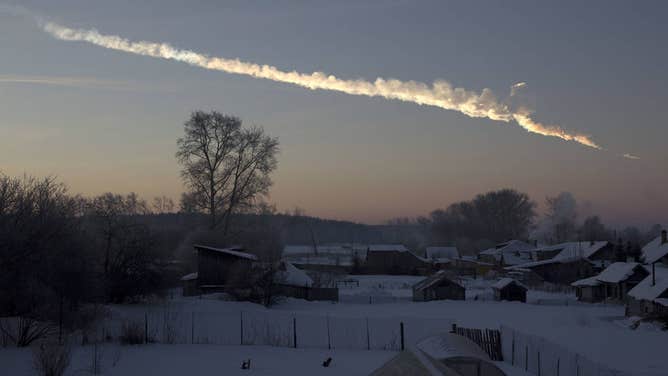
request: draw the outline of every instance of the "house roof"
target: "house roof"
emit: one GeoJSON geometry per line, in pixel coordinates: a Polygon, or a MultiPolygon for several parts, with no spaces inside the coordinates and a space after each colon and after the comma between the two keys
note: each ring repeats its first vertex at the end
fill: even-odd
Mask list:
{"type": "Polygon", "coordinates": [[[198,278],[198,274],[196,271],[195,273],[191,273],[186,275],[182,277],[181,276],[181,281],[186,281],[195,280],[198,278]]]}
{"type": "Polygon", "coordinates": [[[534,267],[539,266],[552,264],[563,263],[568,263],[575,262],[580,260],[584,260],[590,263],[592,263],[588,260],[584,259],[580,257],[564,258],[559,258],[555,256],[554,258],[540,261],[530,262],[518,265],[506,267],[505,270],[522,270],[526,269],[529,270],[534,267]]]}
{"type": "Polygon", "coordinates": [[[429,246],[431,247],[426,247],[426,258],[430,259],[443,260],[451,260],[459,258],[459,253],[456,247],[429,246]]]}
{"type": "MultiPolygon", "coordinates": [[[[560,253],[555,256],[555,258],[576,258],[580,257],[585,258],[590,258],[601,249],[610,243],[607,241],[580,241],[578,242],[568,242],[550,246],[553,249],[563,249],[560,253]]],[[[546,249],[546,247],[542,247],[542,249],[546,249]]]]}
{"type": "Polygon", "coordinates": [[[668,267],[663,267],[659,265],[655,265],[656,283],[653,285],[653,277],[651,273],[636,286],[628,292],[628,295],[640,300],[648,300],[652,301],[661,297],[661,295],[668,293],[668,267]]]}
{"type": "Polygon", "coordinates": [[[446,280],[452,283],[452,284],[459,285],[459,284],[449,279],[446,274],[444,270],[441,270],[429,276],[413,285],[413,290],[423,290],[430,287],[435,285],[438,283],[446,280]]]}
{"type": "Polygon", "coordinates": [[[615,262],[610,265],[597,276],[596,275],[596,279],[602,282],[613,283],[618,283],[623,281],[632,276],[637,269],[638,268],[642,268],[641,264],[634,262],[615,262]]]}
{"type": "Polygon", "coordinates": [[[311,287],[313,284],[313,280],[302,270],[294,266],[292,263],[283,261],[279,266],[279,270],[276,274],[275,279],[276,283],[287,285],[305,287],[311,287]]]}
{"type": "Polygon", "coordinates": [[[230,255],[241,258],[252,260],[258,260],[257,256],[249,253],[243,252],[243,248],[238,247],[228,248],[217,248],[208,246],[200,245],[194,245],[194,248],[198,249],[205,250],[222,253],[230,255]]]}
{"type": "Polygon", "coordinates": [[[575,282],[571,283],[571,286],[576,287],[583,287],[587,286],[589,287],[593,287],[601,285],[601,282],[594,276],[595,277],[591,277],[575,281],[575,282]]]}
{"type": "Polygon", "coordinates": [[[527,289],[528,288],[516,280],[512,278],[502,278],[491,286],[494,289],[500,290],[512,284],[516,284],[516,285],[525,289],[527,289]]]}
{"type": "Polygon", "coordinates": [[[642,255],[645,262],[650,264],[658,261],[662,258],[668,255],[668,242],[661,244],[661,240],[662,242],[661,235],[650,242],[642,248],[642,255]]]}
{"type": "Polygon", "coordinates": [[[408,250],[404,245],[400,244],[370,244],[367,249],[371,252],[408,252],[408,250]]]}
{"type": "Polygon", "coordinates": [[[507,242],[498,244],[494,247],[480,252],[481,255],[493,256],[497,262],[502,260],[505,265],[518,265],[530,261],[530,255],[526,255],[524,251],[529,251],[534,247],[530,244],[519,240],[512,240],[507,242]]]}
{"type": "MultiPolygon", "coordinates": [[[[317,244],[317,254],[334,254],[349,255],[355,252],[358,253],[363,253],[367,251],[367,246],[360,243],[338,243],[334,244],[317,244]]],[[[315,254],[314,246],[310,244],[308,245],[285,245],[283,249],[283,256],[298,255],[315,254]]]]}

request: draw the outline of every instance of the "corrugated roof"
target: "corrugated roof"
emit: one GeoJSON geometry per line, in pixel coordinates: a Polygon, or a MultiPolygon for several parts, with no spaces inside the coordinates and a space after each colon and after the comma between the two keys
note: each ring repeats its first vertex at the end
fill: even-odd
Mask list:
{"type": "Polygon", "coordinates": [[[253,260],[258,260],[257,256],[246,252],[242,252],[243,248],[217,248],[208,246],[200,245],[194,245],[195,249],[200,249],[223,253],[241,258],[253,260]]]}

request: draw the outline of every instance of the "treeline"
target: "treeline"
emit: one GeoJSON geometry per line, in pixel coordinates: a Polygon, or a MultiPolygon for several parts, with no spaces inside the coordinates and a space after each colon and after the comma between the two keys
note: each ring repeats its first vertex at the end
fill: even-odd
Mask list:
{"type": "MultiPolygon", "coordinates": [[[[553,244],[571,241],[610,241],[631,252],[636,252],[645,244],[660,234],[661,226],[657,224],[645,231],[631,225],[618,229],[605,225],[599,216],[594,214],[582,215],[583,210],[572,193],[566,192],[545,198],[543,216],[537,213],[537,203],[526,194],[512,189],[503,189],[476,195],[473,199],[451,204],[447,208],[434,210],[427,216],[415,218],[397,218],[387,222],[391,225],[407,227],[423,233],[426,240],[422,245],[456,245],[464,254],[474,254],[495,244],[513,239],[517,239],[545,244],[553,244]]],[[[415,241],[414,237],[408,237],[406,242],[415,241]]]]}

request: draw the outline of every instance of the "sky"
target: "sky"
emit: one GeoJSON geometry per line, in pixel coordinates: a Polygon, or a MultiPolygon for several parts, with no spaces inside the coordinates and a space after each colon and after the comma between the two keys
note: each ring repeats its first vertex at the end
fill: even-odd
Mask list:
{"type": "Polygon", "coordinates": [[[280,140],[281,151],[270,199],[282,211],[299,207],[311,215],[376,224],[393,217],[422,215],[486,191],[509,187],[526,192],[538,203],[565,190],[573,193],[587,212],[599,214],[608,224],[668,224],[668,125],[665,120],[668,80],[668,27],[664,18],[668,3],[657,1],[562,1],[558,2],[440,1],[157,1],[24,0],[0,4],[0,171],[10,175],[58,176],[74,192],[90,195],[106,192],[135,192],[147,198],[160,195],[177,198],[184,189],[174,155],[184,122],[194,110],[214,110],[239,116],[249,125],[259,125],[280,140]],[[356,96],[204,69],[177,62],[102,48],[89,43],[58,40],[44,31],[32,18],[18,14],[16,6],[64,27],[91,29],[136,41],[165,42],[182,49],[307,73],[321,71],[346,79],[374,80],[378,77],[429,83],[442,79],[476,93],[490,88],[500,103],[531,108],[535,120],[590,136],[602,149],[527,132],[515,123],[470,117],[460,112],[377,97],[356,96]],[[527,83],[511,97],[511,86],[519,82],[527,83]],[[622,158],[627,153],[641,159],[622,158]]]}

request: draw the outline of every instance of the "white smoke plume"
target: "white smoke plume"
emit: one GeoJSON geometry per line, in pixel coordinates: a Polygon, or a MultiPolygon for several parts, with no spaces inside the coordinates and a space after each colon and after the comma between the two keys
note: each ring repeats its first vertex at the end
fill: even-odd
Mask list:
{"type": "Polygon", "coordinates": [[[635,160],[639,160],[641,158],[637,156],[632,154],[627,153],[622,155],[624,156],[622,157],[629,159],[635,160]]]}
{"type": "Polygon", "coordinates": [[[213,57],[187,50],[178,49],[168,44],[143,41],[135,42],[117,36],[100,34],[96,29],[73,29],[53,23],[44,23],[43,29],[59,40],[88,42],[105,48],[123,51],[135,54],[178,61],[206,69],[244,75],[292,84],[314,90],[318,89],[342,92],[348,94],[399,100],[457,111],[473,118],[487,118],[493,120],[507,122],[514,121],[529,132],[576,142],[597,149],[602,149],[589,136],[576,133],[570,133],[558,126],[547,126],[533,120],[527,110],[514,111],[508,106],[497,100],[490,89],[485,88],[479,93],[455,87],[443,80],[438,80],[430,85],[421,82],[379,78],[372,82],[360,79],[354,80],[343,79],[320,72],[307,74],[294,71],[287,72],[270,65],[264,65],[217,57],[213,57]]]}
{"type": "Polygon", "coordinates": [[[519,90],[527,85],[527,83],[525,82],[519,82],[511,86],[511,97],[516,95],[519,90]]]}

